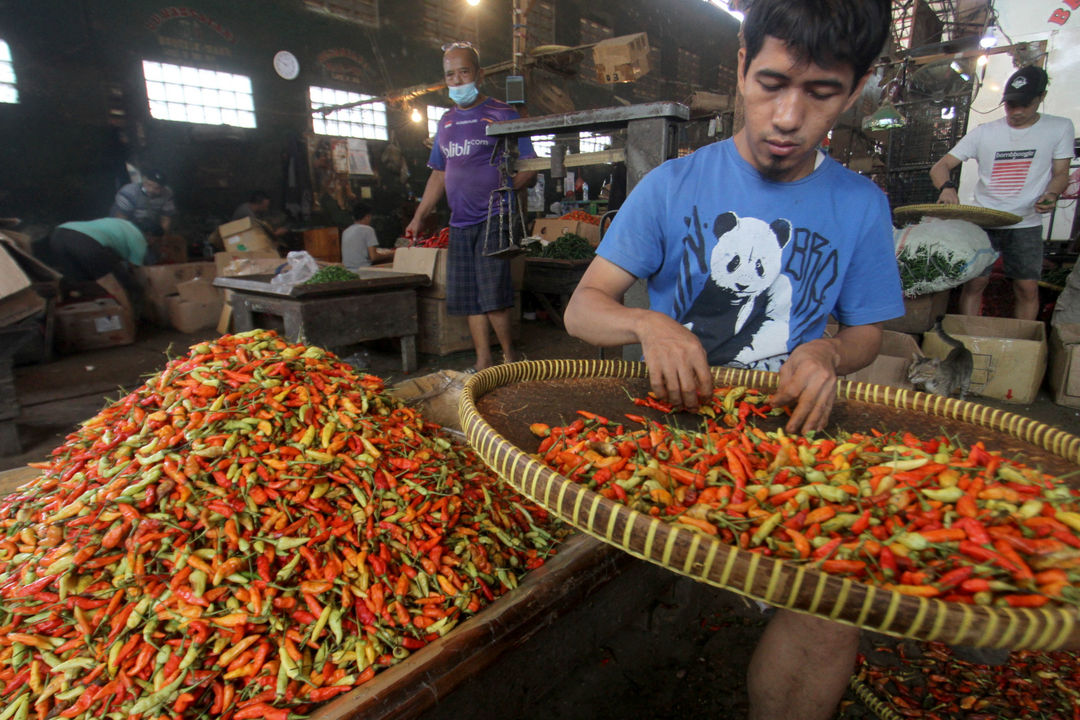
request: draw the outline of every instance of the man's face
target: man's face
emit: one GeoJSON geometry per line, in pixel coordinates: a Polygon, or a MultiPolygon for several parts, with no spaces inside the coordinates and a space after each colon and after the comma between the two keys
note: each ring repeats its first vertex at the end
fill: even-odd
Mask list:
{"type": "Polygon", "coordinates": [[[145,194],[151,197],[157,197],[161,195],[163,191],[163,186],[158,182],[148,179],[144,179],[142,183],[142,188],[145,194]]]}
{"type": "Polygon", "coordinates": [[[464,49],[457,48],[450,50],[444,54],[443,62],[445,83],[450,87],[462,86],[471,82],[479,82],[481,71],[474,65],[472,54],[464,49]]]}
{"type": "Polygon", "coordinates": [[[855,102],[866,78],[855,79],[851,66],[844,63],[828,70],[812,63],[799,64],[784,42],[767,35],[760,51],[747,68],[745,64],[745,49],[739,50],[738,83],[744,98],[745,118],[742,143],[736,142],[741,154],[765,177],[778,181],[794,181],[810,173],[814,166],[814,151],[840,115],[855,102]]]}
{"type": "Polygon", "coordinates": [[[1037,120],[1038,110],[1044,95],[1040,95],[1025,106],[1018,101],[1004,101],[1007,122],[1010,127],[1017,128],[1023,128],[1031,125],[1037,120]]]}
{"type": "Polygon", "coordinates": [[[270,205],[271,203],[269,198],[264,198],[255,205],[254,209],[257,214],[263,214],[267,213],[270,209],[270,205]]]}

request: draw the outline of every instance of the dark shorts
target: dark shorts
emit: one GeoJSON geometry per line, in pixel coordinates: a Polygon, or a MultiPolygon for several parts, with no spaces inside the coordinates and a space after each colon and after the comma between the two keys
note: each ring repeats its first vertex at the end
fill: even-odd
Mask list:
{"type": "MultiPolygon", "coordinates": [[[[988,229],[987,231],[992,247],[1003,257],[1004,273],[1007,278],[1022,280],[1033,279],[1040,280],[1043,261],[1043,228],[1039,226],[1005,229],[988,229]]],[[[982,276],[987,278],[991,273],[992,264],[983,271],[982,276]]]]}
{"type": "Polygon", "coordinates": [[[485,222],[463,228],[451,227],[447,269],[447,312],[451,315],[478,315],[514,306],[513,290],[509,260],[486,257],[486,254],[505,246],[505,241],[500,242],[498,223],[493,221],[490,228],[490,241],[484,244],[485,222]]]}
{"type": "Polygon", "coordinates": [[[45,262],[51,265],[69,281],[82,282],[93,282],[111,274],[133,298],[139,294],[139,289],[126,263],[120,255],[110,248],[104,246],[88,235],[66,228],[58,228],[53,231],[48,240],[45,262]]]}

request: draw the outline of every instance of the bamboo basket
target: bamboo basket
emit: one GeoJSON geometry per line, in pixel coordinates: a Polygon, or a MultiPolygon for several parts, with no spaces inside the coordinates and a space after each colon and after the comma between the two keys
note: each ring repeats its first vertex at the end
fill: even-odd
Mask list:
{"type": "MultiPolygon", "coordinates": [[[[642,412],[628,400],[627,391],[642,394],[648,389],[644,364],[621,361],[556,360],[504,364],[479,372],[467,382],[458,407],[466,437],[488,465],[515,488],[577,528],[628,553],[697,580],[777,606],[898,637],[939,641],[958,645],[1034,649],[1080,648],[1080,614],[1075,607],[1054,605],[1037,608],[984,607],[908,596],[724,544],[717,538],[674,526],[609,500],[556,473],[528,455],[528,423],[559,419],[538,417],[525,398],[527,389],[570,419],[579,407],[615,416],[616,412],[642,412]],[[592,400],[605,397],[609,407],[598,407],[592,400]],[[496,400],[507,412],[493,412],[496,400]],[[494,428],[484,414],[497,418],[494,428]]],[[[851,430],[867,430],[886,417],[898,428],[918,433],[941,428],[967,442],[985,438],[989,449],[1023,453],[1028,460],[1060,475],[1080,466],[1080,438],[1021,416],[968,402],[874,384],[840,381],[833,419],[851,430]]],[[[766,390],[776,389],[776,373],[715,368],[712,373],[719,386],[744,385],[766,390]]]]}
{"type": "Polygon", "coordinates": [[[894,218],[899,225],[917,221],[924,217],[933,217],[941,219],[956,219],[965,220],[985,228],[993,228],[1014,225],[1022,220],[1022,216],[994,209],[968,205],[953,205],[930,203],[904,205],[893,210],[894,218]]]}

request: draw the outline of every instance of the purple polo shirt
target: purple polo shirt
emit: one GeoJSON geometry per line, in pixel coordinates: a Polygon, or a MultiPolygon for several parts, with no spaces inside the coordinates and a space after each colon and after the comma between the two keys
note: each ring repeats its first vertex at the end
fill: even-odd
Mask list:
{"type": "MultiPolygon", "coordinates": [[[[428,164],[431,169],[444,171],[447,200],[451,209],[450,226],[465,227],[486,221],[490,194],[499,184],[499,169],[490,162],[496,139],[485,135],[487,125],[493,122],[518,118],[519,114],[507,104],[489,97],[479,104],[466,110],[454,107],[445,113],[440,120],[428,164]]],[[[530,138],[519,138],[518,150],[521,158],[535,157],[530,138]]]]}

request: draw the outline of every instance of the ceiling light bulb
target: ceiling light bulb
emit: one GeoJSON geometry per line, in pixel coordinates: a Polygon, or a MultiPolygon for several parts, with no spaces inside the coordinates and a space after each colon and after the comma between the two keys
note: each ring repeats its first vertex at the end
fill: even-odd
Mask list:
{"type": "Polygon", "coordinates": [[[979,41],[979,45],[984,49],[988,49],[993,47],[997,44],[996,27],[993,25],[989,25],[979,41]]]}
{"type": "Polygon", "coordinates": [[[985,55],[980,55],[977,60],[977,66],[981,68],[985,66],[988,62],[988,57],[985,55]]]}
{"type": "Polygon", "coordinates": [[[479,5],[480,1],[481,0],[466,0],[467,4],[474,7],[478,5],[479,5]]]}
{"type": "Polygon", "coordinates": [[[413,108],[410,117],[413,123],[420,123],[423,118],[421,113],[417,108],[413,108]]]}

